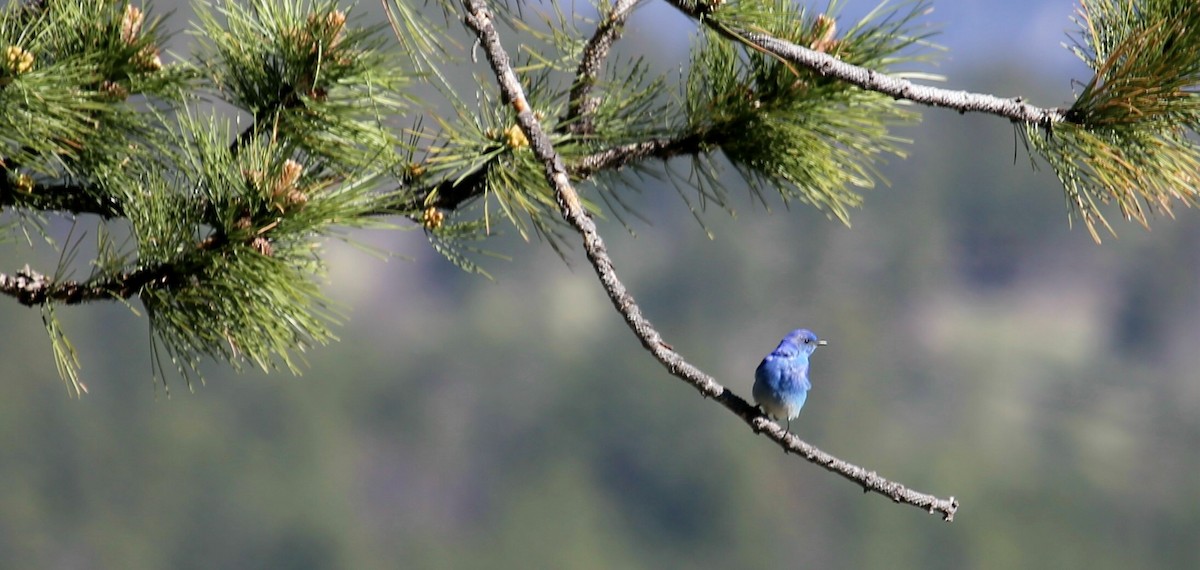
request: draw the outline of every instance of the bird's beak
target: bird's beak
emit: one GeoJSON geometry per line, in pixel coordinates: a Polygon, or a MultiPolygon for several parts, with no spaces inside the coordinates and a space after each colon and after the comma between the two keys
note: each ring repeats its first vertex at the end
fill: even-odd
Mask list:
{"type": "Polygon", "coordinates": [[[818,340],[817,345],[820,346],[825,346],[828,344],[826,340],[818,340]]]}

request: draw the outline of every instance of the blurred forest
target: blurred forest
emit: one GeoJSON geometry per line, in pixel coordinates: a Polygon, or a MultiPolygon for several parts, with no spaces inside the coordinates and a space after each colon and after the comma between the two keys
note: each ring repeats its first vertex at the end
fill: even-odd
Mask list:
{"type": "MultiPolygon", "coordinates": [[[[115,302],[58,311],[81,354],[90,395],[73,401],[57,377],[39,314],[14,302],[0,303],[6,334],[0,353],[6,368],[0,426],[0,568],[651,568],[806,567],[829,568],[1200,568],[1200,349],[1200,214],[1192,210],[1153,220],[1153,230],[1116,222],[1119,236],[1097,246],[1083,228],[1069,228],[1061,189],[1051,171],[1033,169],[1009,122],[924,108],[924,123],[898,133],[915,139],[910,158],[884,167],[891,186],[870,191],[849,228],[801,206],[769,211],[742,196],[735,218],[716,210],[702,215],[712,241],[668,185],[650,178],[626,196],[651,223],[634,222],[635,237],[612,219],[600,224],[622,277],[676,350],[747,398],[755,364],[789,329],[805,325],[831,341],[812,360],[813,393],[792,431],[827,451],[922,491],[957,497],[963,504],[953,524],[880,498],[780,450],[666,372],[642,350],[607,300],[577,247],[566,265],[545,244],[525,244],[507,227],[484,247],[513,259],[481,258],[495,281],[463,273],[432,251],[419,232],[361,231],[353,238],[408,258],[385,261],[334,242],[329,292],[349,315],[337,343],[309,354],[305,376],[234,374],[215,366],[193,394],[175,380],[169,398],[152,381],[146,321],[115,302]]],[[[1039,39],[1046,61],[1025,61],[1030,45],[982,50],[968,39],[986,9],[999,11],[988,28],[1029,30],[1028,1],[1002,8],[971,1],[932,16],[947,28],[949,85],[1057,106],[1071,100],[1069,55],[1058,46],[1075,3],[1054,2],[1055,32],[1039,39]]],[[[670,13],[655,5],[635,13],[621,50],[654,55],[664,70],[685,61],[690,28],[680,19],[670,40],[654,20],[670,13]]],[[[8,248],[0,263],[9,269],[33,261],[8,248]]],[[[176,30],[188,15],[184,8],[171,19],[176,30]]]]}

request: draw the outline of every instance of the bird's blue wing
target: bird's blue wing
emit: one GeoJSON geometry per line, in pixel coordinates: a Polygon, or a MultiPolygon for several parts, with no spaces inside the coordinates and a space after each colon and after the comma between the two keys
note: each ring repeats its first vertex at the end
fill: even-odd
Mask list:
{"type": "Polygon", "coordinates": [[[808,363],[807,358],[782,358],[774,356],[768,356],[760,364],[755,373],[756,384],[762,385],[774,391],[791,391],[799,389],[806,390],[811,389],[811,385],[807,377],[808,363]]]}

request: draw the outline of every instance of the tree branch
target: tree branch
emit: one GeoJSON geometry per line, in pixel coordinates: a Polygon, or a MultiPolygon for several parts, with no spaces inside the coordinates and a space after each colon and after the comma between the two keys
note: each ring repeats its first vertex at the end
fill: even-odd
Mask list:
{"type": "Polygon", "coordinates": [[[907,80],[844,62],[835,57],[758,32],[734,29],[716,20],[711,16],[719,9],[702,2],[683,0],[666,0],[673,6],[685,14],[698,20],[724,37],[769,53],[786,61],[807,68],[824,77],[834,78],[867,90],[929,106],[949,108],[961,112],[980,112],[1004,117],[1016,122],[1031,123],[1048,130],[1056,123],[1067,119],[1065,110],[1041,108],[1024,102],[1020,97],[1008,99],[986,94],[958,91],[915,84],[907,80]]]}
{"type": "Polygon", "coordinates": [[[98,196],[81,186],[70,184],[46,185],[34,185],[26,194],[5,182],[0,182],[0,208],[25,208],[47,212],[54,211],[79,215],[84,214],[93,214],[105,219],[124,217],[123,205],[118,201],[108,196],[98,196]]]}
{"type": "Polygon", "coordinates": [[[600,104],[601,98],[592,96],[591,92],[597,81],[597,77],[603,64],[616,40],[620,37],[625,22],[640,0],[616,0],[614,7],[605,20],[599,26],[582,51],[581,60],[576,72],[575,82],[570,93],[568,111],[562,122],[570,133],[577,134],[591,134],[594,130],[592,116],[600,104]]]}
{"type": "Polygon", "coordinates": [[[74,214],[93,214],[105,219],[119,218],[124,215],[123,205],[113,197],[101,195],[80,184],[65,183],[55,184],[38,184],[29,176],[19,172],[19,167],[12,159],[7,163],[0,159],[0,208],[25,208],[43,211],[56,211],[74,214]]]}
{"type": "Polygon", "coordinates": [[[700,153],[706,144],[716,144],[711,141],[706,141],[704,136],[699,133],[693,133],[676,138],[656,138],[602,150],[576,160],[567,167],[570,174],[579,179],[586,179],[601,171],[621,168],[630,163],[652,158],[666,160],[675,156],[700,153]]]}
{"type": "Polygon", "coordinates": [[[145,286],[157,280],[167,281],[174,272],[167,266],[160,266],[123,273],[112,278],[96,282],[80,282],[72,280],[57,282],[27,266],[11,276],[0,272],[0,293],[13,297],[23,305],[32,307],[51,301],[71,305],[100,300],[126,299],[136,294],[145,286]]]}
{"type": "MultiPolygon", "coordinates": [[[[127,299],[139,294],[149,285],[168,286],[186,282],[187,277],[196,273],[189,262],[182,260],[174,262],[156,264],[121,273],[105,278],[80,282],[72,280],[56,281],[39,272],[32,270],[28,265],[11,276],[0,272],[0,293],[14,298],[23,305],[32,307],[51,301],[68,305],[73,305],[102,300],[127,299]]],[[[214,235],[196,244],[196,251],[209,251],[217,249],[228,243],[228,239],[220,235],[214,235]]]]}
{"type": "Polygon", "coordinates": [[[809,460],[862,486],[865,491],[873,491],[900,502],[920,507],[931,513],[940,513],[946,521],[952,520],[959,504],[954,498],[942,499],[914,491],[855,465],[840,460],[799,439],[765,417],[753,406],[689,363],[664,342],[660,334],[643,315],[635,300],[619,279],[593,220],[586,214],[570,181],[567,169],[530,107],[493,24],[493,17],[483,0],[462,0],[466,13],[465,21],[479,38],[505,99],[517,112],[517,121],[531,143],[532,150],[545,166],[546,178],[553,188],[562,215],[581,235],[586,253],[612,303],[645,347],[669,372],[695,388],[705,397],[713,398],[745,421],[758,433],[765,433],[787,452],[795,452],[809,460]]]}
{"type": "MultiPolygon", "coordinates": [[[[576,179],[587,179],[602,171],[622,168],[628,164],[648,159],[666,160],[676,156],[700,153],[706,144],[716,144],[697,132],[675,138],[655,138],[601,150],[573,161],[566,166],[567,172],[576,179]]],[[[386,208],[374,213],[378,215],[393,215],[397,212],[418,212],[426,208],[432,207],[443,210],[455,210],[474,198],[482,195],[486,188],[486,176],[490,165],[486,165],[460,179],[448,178],[417,189],[393,207],[386,208]]]]}
{"type": "Polygon", "coordinates": [[[456,210],[470,200],[483,194],[486,188],[486,180],[488,171],[491,167],[490,163],[459,179],[449,177],[432,184],[418,188],[393,208],[387,208],[378,212],[379,215],[393,215],[397,212],[418,212],[426,208],[432,207],[444,210],[456,210]]]}

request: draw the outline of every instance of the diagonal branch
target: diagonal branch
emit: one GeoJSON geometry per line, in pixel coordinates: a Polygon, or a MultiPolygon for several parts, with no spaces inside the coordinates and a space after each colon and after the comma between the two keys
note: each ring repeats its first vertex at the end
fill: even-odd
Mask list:
{"type": "Polygon", "coordinates": [[[943,516],[944,520],[951,521],[959,505],[954,498],[944,499],[914,491],[865,469],[838,459],[799,439],[762,415],[757,409],[687,361],[664,342],[660,334],[643,315],[635,300],[619,279],[593,220],[586,214],[570,181],[567,169],[530,107],[493,24],[493,17],[483,0],[462,0],[466,13],[465,22],[478,36],[506,101],[512,105],[517,114],[517,122],[530,141],[532,150],[545,166],[546,179],[553,188],[562,215],[581,235],[586,253],[612,303],[645,347],[669,372],[695,388],[705,397],[713,398],[750,425],[755,432],[764,433],[787,451],[798,453],[810,461],[859,484],[868,492],[873,491],[899,502],[910,504],[943,516]]]}
{"type": "Polygon", "coordinates": [[[1007,99],[991,95],[919,85],[906,80],[873,70],[850,64],[830,55],[758,32],[735,29],[714,19],[716,2],[710,5],[702,2],[683,0],[666,0],[673,6],[685,14],[698,20],[724,37],[766,52],[789,62],[809,69],[822,76],[837,79],[867,90],[929,106],[949,108],[961,112],[980,112],[1004,117],[1016,122],[1034,124],[1048,131],[1054,124],[1066,120],[1065,110],[1041,108],[1024,102],[1020,97],[1007,99]]]}
{"type": "Polygon", "coordinates": [[[593,96],[591,92],[597,81],[597,77],[614,43],[620,36],[626,20],[640,0],[616,0],[615,5],[584,47],[574,83],[569,96],[569,107],[563,122],[569,131],[575,134],[588,134],[593,132],[592,116],[602,101],[599,96],[593,96]]]}

